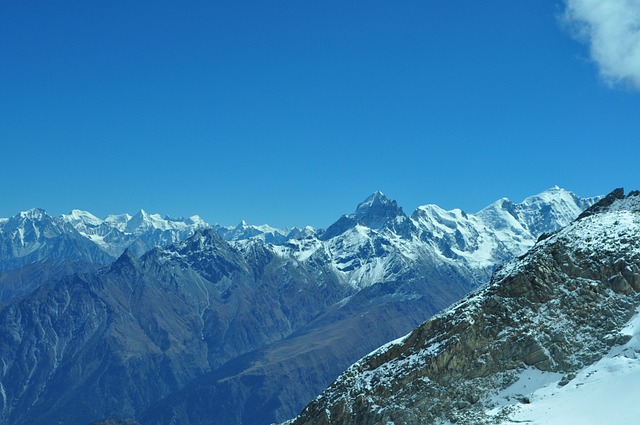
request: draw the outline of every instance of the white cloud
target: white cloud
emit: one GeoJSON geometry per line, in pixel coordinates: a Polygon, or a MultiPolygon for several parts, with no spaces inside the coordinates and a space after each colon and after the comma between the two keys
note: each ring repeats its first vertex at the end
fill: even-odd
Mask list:
{"type": "Polygon", "coordinates": [[[575,32],[576,36],[590,45],[590,53],[592,58],[598,66],[602,77],[610,84],[622,83],[631,85],[640,90],[640,0],[566,0],[566,7],[564,18],[575,32]]]}

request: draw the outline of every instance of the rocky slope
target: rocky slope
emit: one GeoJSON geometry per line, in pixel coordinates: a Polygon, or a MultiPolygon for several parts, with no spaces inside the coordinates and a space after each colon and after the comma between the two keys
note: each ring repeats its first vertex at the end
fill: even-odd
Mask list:
{"type": "Polygon", "coordinates": [[[582,370],[612,352],[633,358],[633,352],[622,349],[631,336],[623,330],[640,306],[640,193],[634,191],[624,199],[619,189],[590,209],[571,225],[537,243],[530,252],[498,270],[490,283],[443,313],[426,322],[409,334],[373,352],[352,366],[290,424],[369,424],[390,423],[403,424],[448,423],[477,424],[509,423],[509,416],[531,401],[531,395],[538,387],[552,383],[560,387],[568,384],[582,370]]]}
{"type": "Polygon", "coordinates": [[[3,366],[0,377],[0,424],[83,424],[105,417],[133,418],[152,405],[200,376],[218,368],[230,360],[279,340],[343,297],[342,287],[329,275],[322,279],[311,279],[301,267],[293,270],[266,250],[242,254],[209,230],[199,231],[186,241],[163,250],[153,250],[138,259],[127,251],[116,262],[94,274],[76,275],[42,286],[30,296],[12,302],[0,309],[0,362],[3,366]]]}

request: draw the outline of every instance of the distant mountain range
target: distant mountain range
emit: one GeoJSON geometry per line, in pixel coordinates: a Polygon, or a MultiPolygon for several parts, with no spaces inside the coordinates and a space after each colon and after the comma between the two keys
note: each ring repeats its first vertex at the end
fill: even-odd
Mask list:
{"type": "Polygon", "coordinates": [[[504,197],[474,215],[458,210],[446,211],[435,205],[421,206],[409,218],[396,203],[378,191],[359,204],[354,213],[343,216],[326,229],[278,229],[268,225],[256,226],[242,222],[234,228],[207,224],[198,215],[187,218],[173,218],[147,213],[143,210],[132,216],[128,214],[111,215],[102,220],[88,212],[76,210],[55,218],[42,209],[34,209],[0,220],[0,272],[41,261],[64,260],[104,265],[109,264],[127,249],[137,258],[155,247],[166,246],[186,239],[199,229],[210,228],[240,250],[254,243],[265,243],[276,255],[296,261],[329,263],[346,285],[361,287],[393,279],[423,261],[445,264],[463,265],[473,272],[478,282],[487,280],[494,266],[526,251],[541,233],[555,230],[565,225],[598,198],[581,198],[561,188],[555,187],[516,204],[504,197]]]}
{"type": "Polygon", "coordinates": [[[540,236],[565,226],[599,198],[582,198],[556,187],[516,204],[504,198],[473,215],[428,204],[407,217],[397,203],[377,191],[326,229],[279,229],[242,223],[235,227],[209,226],[196,216],[186,219],[173,219],[151,214],[109,216],[104,220],[78,210],[56,218],[37,208],[0,221],[0,293],[5,302],[0,308],[0,360],[4,366],[0,378],[0,424],[83,424],[106,417],[133,418],[144,424],[165,424],[170,417],[178,424],[266,424],[292,417],[354,361],[384,343],[407,332],[486,281],[500,263],[525,253],[540,236]]]}

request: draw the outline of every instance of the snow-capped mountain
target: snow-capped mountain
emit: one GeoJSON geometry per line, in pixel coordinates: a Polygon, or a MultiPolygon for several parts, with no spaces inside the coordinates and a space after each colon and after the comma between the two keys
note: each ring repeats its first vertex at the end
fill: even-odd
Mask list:
{"type": "Polygon", "coordinates": [[[282,244],[291,239],[297,239],[315,234],[315,230],[309,226],[304,229],[293,228],[291,229],[283,229],[275,228],[266,224],[262,225],[251,225],[243,220],[236,226],[225,226],[215,225],[213,228],[222,238],[228,241],[242,241],[252,239],[258,239],[264,242],[278,245],[282,244]]]}
{"type": "Polygon", "coordinates": [[[540,240],[526,255],[507,264],[497,271],[491,282],[449,309],[426,322],[407,335],[376,350],[352,366],[290,424],[437,423],[441,424],[576,423],[579,417],[581,423],[629,423],[611,421],[625,417],[636,418],[640,412],[635,403],[627,404],[625,394],[638,386],[631,380],[640,368],[639,348],[640,280],[640,192],[632,192],[626,198],[620,189],[609,195],[565,228],[540,240]],[[610,412],[605,416],[584,416],[582,409],[610,412]],[[608,403],[616,404],[624,413],[618,412],[608,403]],[[632,386],[615,388],[621,383],[632,386]]]}
{"type": "MultiPolygon", "coordinates": [[[[197,378],[204,379],[227,371],[224,365],[231,360],[242,365],[238,357],[269,345],[286,337],[347,295],[345,288],[329,275],[317,279],[301,267],[294,268],[257,244],[246,256],[221,238],[211,229],[199,229],[188,239],[165,248],[155,248],[138,258],[127,250],[116,261],[94,273],[71,275],[42,286],[30,295],[0,305],[0,404],[0,425],[29,425],[58,423],[81,425],[108,416],[135,417],[175,393],[197,378]]],[[[229,402],[236,394],[230,393],[219,397],[229,402]]]]}
{"type": "Polygon", "coordinates": [[[463,267],[470,272],[476,284],[487,281],[496,265],[526,252],[543,233],[552,232],[568,224],[599,198],[582,198],[559,187],[555,187],[516,204],[504,197],[475,214],[468,214],[459,209],[447,211],[435,205],[421,206],[408,218],[397,204],[378,191],[360,203],[354,213],[343,216],[327,229],[303,238],[293,239],[273,248],[279,255],[304,262],[329,263],[346,284],[359,288],[386,281],[398,279],[418,269],[436,266],[463,267]]]}
{"type": "Polygon", "coordinates": [[[158,214],[150,214],[141,209],[134,217],[128,214],[110,215],[104,219],[100,219],[86,211],[74,210],[70,213],[61,215],[62,219],[73,226],[81,234],[99,246],[112,256],[117,257],[127,248],[135,255],[139,256],[157,246],[168,245],[185,239],[191,235],[198,229],[209,227],[198,215],[187,218],[174,219],[169,217],[162,217],[158,214]]]}
{"type": "MultiPolygon", "coordinates": [[[[354,213],[343,216],[326,229],[279,229],[267,225],[255,226],[243,221],[235,227],[213,226],[217,233],[240,248],[256,243],[267,243],[275,253],[290,260],[331,266],[347,285],[358,288],[399,278],[411,270],[430,265],[466,265],[478,283],[487,280],[495,266],[526,251],[542,233],[553,231],[566,224],[598,198],[582,199],[568,191],[555,187],[516,204],[504,198],[475,214],[467,214],[458,209],[446,211],[433,204],[419,207],[409,218],[395,202],[378,191],[359,204],[354,213]]],[[[11,256],[22,258],[44,258],[26,256],[41,249],[42,235],[79,234],[97,245],[107,256],[92,255],[84,260],[104,263],[118,256],[127,248],[137,257],[157,246],[165,246],[185,239],[198,230],[210,226],[198,216],[175,219],[141,211],[132,216],[128,214],[110,215],[101,219],[86,211],[74,210],[55,219],[43,210],[34,209],[0,221],[6,263],[11,256]]],[[[13,262],[19,265],[27,262],[13,262]]]]}
{"type": "Polygon", "coordinates": [[[434,205],[419,207],[412,216],[421,232],[421,240],[429,242],[440,257],[465,262],[472,268],[485,273],[486,278],[495,266],[527,251],[543,233],[549,233],[567,225],[577,217],[581,212],[601,198],[597,197],[583,199],[572,193],[558,187],[554,187],[539,194],[526,198],[522,203],[515,203],[506,198],[498,200],[475,214],[467,214],[458,209],[445,211],[434,205]]]}
{"type": "Polygon", "coordinates": [[[63,220],[52,216],[42,209],[31,209],[9,218],[0,220],[0,271],[13,269],[42,260],[80,260],[88,262],[107,264],[112,258],[84,237],[70,225],[63,220]]]}

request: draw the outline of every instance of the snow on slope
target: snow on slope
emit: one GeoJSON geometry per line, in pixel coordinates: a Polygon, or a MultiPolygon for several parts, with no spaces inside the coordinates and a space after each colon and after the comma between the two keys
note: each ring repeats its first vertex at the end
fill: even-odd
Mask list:
{"type": "Polygon", "coordinates": [[[268,243],[279,245],[291,239],[296,239],[315,234],[315,230],[309,226],[302,230],[295,228],[288,229],[288,228],[281,229],[273,227],[267,224],[261,225],[252,225],[243,220],[236,226],[221,226],[217,225],[213,227],[219,235],[224,239],[231,242],[243,241],[251,239],[256,239],[268,243]]]}
{"type": "Polygon", "coordinates": [[[57,220],[42,209],[34,208],[29,210],[21,212],[13,217],[5,219],[1,224],[0,230],[2,238],[6,240],[9,244],[13,253],[16,257],[23,257],[35,251],[43,245],[46,240],[62,234],[69,230],[65,228],[64,223],[57,220]]]}
{"type": "Polygon", "coordinates": [[[585,209],[600,198],[581,199],[574,194],[556,186],[539,194],[527,198],[519,205],[506,198],[502,198],[475,214],[467,214],[458,209],[446,211],[434,205],[421,206],[411,217],[424,234],[423,239],[430,239],[441,256],[453,259],[464,259],[472,268],[490,268],[515,256],[520,255],[530,248],[542,233],[554,231],[570,223],[585,209]]]}
{"type": "MultiPolygon", "coordinates": [[[[517,408],[506,423],[524,423],[556,425],[571,423],[590,424],[635,424],[640,416],[640,404],[636,402],[640,390],[640,308],[620,333],[630,338],[626,344],[615,346],[606,356],[577,372],[568,384],[561,386],[561,376],[533,370],[524,370],[518,383],[503,391],[499,401],[521,399],[525,394],[528,404],[517,403],[517,408]]],[[[640,211],[640,196],[632,196],[616,202],[608,208],[610,212],[599,219],[599,227],[590,226],[588,218],[575,224],[579,237],[569,243],[572,249],[596,252],[622,252],[635,257],[640,256],[640,248],[637,243],[640,232],[640,221],[634,211],[640,211]]],[[[514,272],[513,268],[504,272],[514,272]]]]}
{"type": "Polygon", "coordinates": [[[535,370],[526,370],[518,383],[502,392],[505,399],[522,398],[522,394],[526,394],[528,404],[519,403],[517,408],[504,423],[523,423],[553,425],[563,425],[571,423],[587,425],[614,424],[630,424],[637,423],[640,416],[640,404],[637,399],[640,391],[640,313],[636,315],[621,332],[631,337],[630,341],[624,345],[615,347],[602,359],[578,372],[568,384],[561,386],[558,374],[545,373],[535,370]]]}

